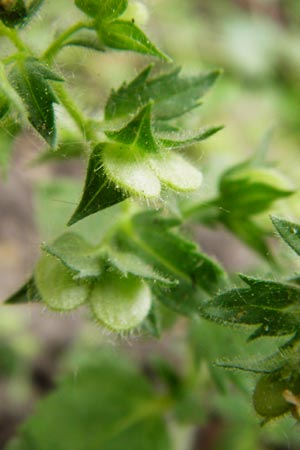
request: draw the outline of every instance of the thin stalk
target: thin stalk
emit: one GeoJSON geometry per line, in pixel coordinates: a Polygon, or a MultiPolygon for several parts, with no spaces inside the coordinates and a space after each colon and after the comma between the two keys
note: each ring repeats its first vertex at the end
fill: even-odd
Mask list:
{"type": "Polygon", "coordinates": [[[97,141],[97,138],[89,120],[83,115],[77,105],[73,101],[70,96],[67,92],[62,84],[56,82],[55,91],[61,103],[65,108],[85,137],[89,141],[97,141]]]}
{"type": "Polygon", "coordinates": [[[91,26],[89,24],[82,22],[78,22],[80,23],[75,24],[66,30],[55,39],[44,53],[42,57],[42,59],[46,60],[49,63],[51,63],[56,55],[61,49],[68,38],[69,38],[78,31],[82,29],[91,29],[91,26]]]}
{"type": "Polygon", "coordinates": [[[10,28],[6,26],[1,22],[0,23],[0,35],[6,36],[15,46],[19,51],[24,52],[28,52],[29,51],[27,47],[22,41],[19,37],[16,31],[16,30],[10,28]]]}

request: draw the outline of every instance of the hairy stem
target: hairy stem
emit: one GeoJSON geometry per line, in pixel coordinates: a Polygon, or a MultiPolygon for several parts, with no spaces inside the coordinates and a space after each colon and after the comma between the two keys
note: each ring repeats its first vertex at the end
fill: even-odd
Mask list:
{"type": "Polygon", "coordinates": [[[20,38],[17,33],[16,30],[10,28],[6,26],[1,22],[0,23],[0,36],[2,35],[7,37],[15,46],[19,51],[26,52],[28,53],[30,51],[20,38]]]}
{"type": "Polygon", "coordinates": [[[93,142],[98,140],[92,126],[91,122],[84,116],[78,107],[73,101],[70,96],[65,89],[60,83],[57,83],[55,87],[55,91],[61,103],[65,108],[83,134],[86,140],[93,142]]]}
{"type": "Polygon", "coordinates": [[[83,22],[80,22],[75,24],[66,30],[55,39],[44,53],[42,57],[42,59],[43,59],[49,63],[51,63],[58,52],[60,51],[64,44],[67,40],[69,38],[78,31],[82,29],[89,29],[92,27],[88,24],[83,22]]]}

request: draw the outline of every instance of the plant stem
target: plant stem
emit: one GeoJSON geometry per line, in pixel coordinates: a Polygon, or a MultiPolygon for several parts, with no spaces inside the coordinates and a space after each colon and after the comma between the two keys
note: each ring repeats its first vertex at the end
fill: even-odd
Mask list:
{"type": "Polygon", "coordinates": [[[6,26],[1,22],[0,23],[0,35],[3,35],[7,37],[15,46],[18,50],[24,52],[28,52],[28,48],[26,46],[19,37],[16,31],[6,26]]]}
{"type": "Polygon", "coordinates": [[[61,34],[59,35],[57,39],[53,41],[46,51],[44,53],[42,57],[42,59],[46,60],[49,63],[51,63],[58,52],[59,52],[66,40],[78,31],[82,29],[91,29],[91,27],[88,23],[80,22],[75,24],[66,30],[61,34]]]}
{"type": "Polygon", "coordinates": [[[97,141],[97,138],[89,120],[83,115],[77,105],[73,101],[70,96],[67,92],[62,84],[56,82],[55,91],[62,105],[63,105],[88,141],[97,141]]]}

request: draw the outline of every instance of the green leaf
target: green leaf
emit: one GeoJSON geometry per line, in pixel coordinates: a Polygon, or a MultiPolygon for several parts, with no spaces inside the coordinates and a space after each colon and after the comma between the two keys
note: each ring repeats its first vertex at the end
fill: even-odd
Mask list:
{"type": "Polygon", "coordinates": [[[261,336],[279,336],[291,334],[298,330],[300,322],[300,289],[292,285],[266,280],[262,280],[241,275],[242,280],[248,284],[248,288],[233,289],[218,296],[204,306],[202,313],[209,319],[220,323],[229,324],[236,324],[259,325],[249,339],[254,339],[261,336]]]}
{"type": "Polygon", "coordinates": [[[98,282],[94,285],[89,298],[89,303],[95,319],[101,324],[114,331],[120,332],[133,329],[140,325],[147,316],[150,310],[152,301],[150,288],[144,281],[130,274],[125,277],[116,272],[111,271],[103,274],[98,282]]]}
{"type": "Polygon", "coordinates": [[[68,269],[56,258],[48,254],[43,254],[37,264],[34,273],[34,279],[38,290],[43,300],[49,308],[59,311],[69,311],[76,308],[85,302],[89,293],[89,286],[79,281],[74,280],[68,269]]]}
{"type": "Polygon", "coordinates": [[[178,135],[177,133],[168,133],[165,137],[159,136],[157,140],[161,147],[172,149],[179,148],[186,146],[191,145],[204,140],[211,136],[223,128],[223,126],[217,126],[215,127],[210,127],[202,129],[198,134],[190,137],[186,137],[186,135],[182,133],[178,135]]]}
{"type": "Polygon", "coordinates": [[[171,450],[171,445],[165,421],[162,414],[168,407],[167,401],[155,394],[144,376],[139,373],[132,362],[125,360],[121,355],[100,353],[98,348],[97,352],[89,357],[92,362],[77,370],[75,378],[73,373],[61,383],[58,388],[44,399],[38,403],[36,412],[21,427],[19,433],[19,439],[10,445],[7,449],[22,450],[118,450],[122,449],[139,450],[171,450]]]}
{"type": "Polygon", "coordinates": [[[34,58],[28,57],[15,64],[9,75],[9,80],[23,101],[28,113],[28,118],[30,122],[43,138],[47,141],[49,145],[54,146],[56,134],[53,104],[58,102],[48,80],[57,81],[62,81],[61,78],[50,70],[40,62],[34,58]]]}
{"type": "Polygon", "coordinates": [[[284,241],[300,256],[300,225],[286,220],[280,219],[272,215],[271,219],[277,231],[284,241]]]}
{"type": "Polygon", "coordinates": [[[157,57],[170,62],[170,58],[163,53],[154,46],[146,35],[133,23],[129,21],[119,20],[115,20],[108,23],[102,23],[97,30],[98,32],[100,41],[104,43],[108,47],[115,49],[132,51],[157,57]]]}
{"type": "Polygon", "coordinates": [[[250,162],[247,161],[230,169],[224,173],[220,180],[220,198],[221,206],[232,213],[237,213],[244,216],[245,212],[247,216],[254,215],[269,209],[272,203],[277,200],[292,195],[294,192],[290,187],[287,180],[277,171],[268,167],[252,167],[250,162]]]}
{"type": "Polygon", "coordinates": [[[99,144],[94,149],[90,157],[83,194],[78,206],[72,216],[67,225],[71,225],[80,220],[103,209],[113,205],[122,201],[128,196],[125,193],[116,188],[107,177],[102,167],[102,152],[105,144],[99,144]]]}
{"type": "Polygon", "coordinates": [[[99,255],[95,254],[95,248],[91,245],[80,236],[74,233],[64,233],[50,245],[43,244],[43,250],[56,257],[72,272],[74,272],[73,279],[90,278],[98,278],[102,271],[102,269],[99,255]]]}
{"type": "Polygon", "coordinates": [[[199,100],[209,89],[220,75],[220,71],[212,71],[207,74],[190,77],[179,77],[180,67],[167,73],[148,79],[153,66],[149,65],[135,79],[128,84],[124,84],[116,91],[112,91],[105,107],[105,120],[119,119],[135,112],[147,104],[151,101],[153,102],[153,112],[155,120],[167,120],[178,117],[199,105],[199,100]]]}
{"type": "Polygon", "coordinates": [[[142,108],[142,109],[126,126],[121,129],[117,131],[105,131],[105,133],[109,138],[113,140],[127,145],[131,145],[147,153],[156,152],[159,147],[157,144],[153,135],[151,121],[151,114],[152,106],[150,102],[149,104],[142,108]]]}
{"type": "Polygon", "coordinates": [[[143,278],[157,282],[167,285],[171,285],[173,283],[170,279],[163,276],[159,274],[159,272],[155,271],[152,266],[144,261],[139,257],[133,253],[125,252],[121,252],[113,248],[109,248],[107,251],[107,256],[109,263],[119,270],[122,273],[126,276],[130,274],[143,278]]]}
{"type": "Polygon", "coordinates": [[[117,18],[124,13],[128,5],[128,1],[126,0],[75,0],[75,5],[80,9],[86,14],[91,17],[96,18],[97,22],[104,21],[112,20],[117,18]]]}
{"type": "Polygon", "coordinates": [[[120,249],[133,252],[166,277],[178,283],[166,289],[158,285],[153,285],[153,290],[159,300],[166,306],[178,312],[188,315],[199,314],[199,307],[203,300],[203,291],[212,292],[216,290],[223,279],[223,270],[209,258],[199,252],[195,245],[170,229],[172,222],[161,220],[157,212],[150,211],[138,214],[132,218],[131,223],[117,236],[120,249]]]}
{"type": "Polygon", "coordinates": [[[39,302],[42,300],[37,288],[35,282],[33,278],[31,278],[16,292],[8,298],[5,302],[7,304],[15,304],[33,302],[39,302]]]}

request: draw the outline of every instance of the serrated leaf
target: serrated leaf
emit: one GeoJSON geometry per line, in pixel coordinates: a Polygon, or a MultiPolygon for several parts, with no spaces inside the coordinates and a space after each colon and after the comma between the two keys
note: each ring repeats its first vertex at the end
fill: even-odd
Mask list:
{"type": "Polygon", "coordinates": [[[156,152],[159,148],[152,131],[151,117],[152,106],[150,102],[149,104],[142,108],[141,110],[126,126],[119,130],[115,131],[105,131],[105,133],[109,138],[113,140],[124,144],[133,146],[147,153],[156,152]]]}
{"type": "Polygon", "coordinates": [[[280,219],[272,215],[271,219],[277,231],[284,241],[300,256],[300,225],[286,220],[280,219]]]}
{"type": "Polygon", "coordinates": [[[261,336],[276,336],[287,335],[296,332],[299,327],[300,321],[300,289],[291,285],[268,280],[262,280],[242,275],[241,277],[250,287],[246,288],[233,289],[217,296],[214,300],[209,302],[204,306],[203,311],[204,315],[211,320],[221,323],[228,324],[237,324],[260,325],[252,334],[249,339],[254,339],[261,336]]]}
{"type": "Polygon", "coordinates": [[[73,279],[90,278],[98,278],[102,271],[101,263],[99,255],[95,254],[95,248],[80,236],[74,233],[64,233],[50,245],[45,244],[42,246],[43,250],[59,259],[70,271],[74,273],[73,279]]]}
{"type": "Polygon", "coordinates": [[[182,115],[199,105],[199,100],[214,83],[221,73],[218,71],[213,71],[207,74],[190,77],[179,77],[180,67],[167,73],[148,79],[153,66],[148,66],[133,80],[128,84],[124,84],[116,91],[112,91],[105,107],[105,120],[119,119],[135,112],[151,101],[153,102],[153,113],[156,120],[168,120],[182,115]]]}
{"type": "Polygon", "coordinates": [[[98,31],[100,41],[104,43],[108,47],[115,49],[132,51],[157,57],[170,62],[170,58],[168,57],[154,46],[146,35],[133,23],[129,21],[119,20],[115,20],[108,23],[101,23],[97,31],[98,31]]]}
{"type": "Polygon", "coordinates": [[[101,324],[114,331],[120,332],[133,329],[140,325],[147,316],[150,310],[152,300],[150,287],[142,280],[130,274],[125,277],[116,272],[105,272],[100,279],[96,282],[91,291],[89,298],[89,303],[95,319],[101,324]]]}
{"type": "Polygon", "coordinates": [[[33,302],[39,302],[42,300],[37,288],[35,282],[33,278],[30,278],[21,288],[7,299],[6,299],[5,303],[8,304],[15,304],[33,302]]]}
{"type": "Polygon", "coordinates": [[[199,133],[191,137],[187,137],[183,135],[179,135],[179,136],[175,133],[170,133],[165,137],[158,136],[157,139],[161,147],[171,149],[180,148],[185,146],[192,145],[196,143],[204,140],[211,136],[223,128],[223,126],[219,126],[215,127],[210,127],[202,129],[199,133]]]}
{"type": "Polygon", "coordinates": [[[255,373],[271,373],[282,368],[288,366],[295,356],[293,349],[283,349],[281,348],[278,352],[266,358],[262,359],[256,356],[249,357],[246,359],[243,357],[231,359],[221,359],[217,360],[216,365],[223,368],[231,370],[237,370],[255,373]]]}
{"type": "Polygon", "coordinates": [[[89,161],[83,194],[78,206],[72,216],[67,225],[71,225],[83,218],[122,201],[127,197],[125,193],[116,188],[107,177],[102,167],[102,153],[104,144],[99,144],[94,148],[89,161]]]}
{"type": "Polygon", "coordinates": [[[199,314],[199,307],[203,300],[203,292],[198,292],[202,290],[209,292],[213,291],[217,288],[223,277],[223,272],[219,266],[207,257],[199,252],[194,244],[173,231],[169,229],[171,224],[167,221],[161,221],[157,213],[152,211],[134,216],[129,227],[122,233],[118,234],[119,245],[121,249],[133,252],[145,261],[153,266],[155,270],[167,277],[177,281],[177,285],[165,289],[154,284],[153,289],[159,301],[163,302],[165,306],[183,314],[190,315],[199,314]]]}
{"type": "Polygon", "coordinates": [[[98,348],[98,352],[90,356],[91,362],[80,368],[77,372],[75,378],[73,373],[62,382],[55,391],[38,403],[36,413],[23,424],[19,431],[19,439],[7,449],[22,450],[88,450],[120,450],[121,448],[133,450],[171,450],[171,444],[166,425],[162,416],[162,411],[167,408],[168,404],[154,393],[146,378],[139,373],[132,362],[126,360],[122,355],[101,353],[98,348]]]}
{"type": "Polygon", "coordinates": [[[43,138],[47,141],[49,145],[53,146],[55,142],[56,133],[53,103],[57,103],[56,97],[48,81],[63,81],[60,77],[50,70],[40,62],[34,58],[28,57],[15,64],[9,75],[9,79],[24,103],[28,113],[28,118],[30,122],[43,138]]]}
{"type": "Polygon", "coordinates": [[[37,264],[34,273],[34,277],[35,283],[44,303],[51,309],[59,311],[69,311],[78,307],[84,303],[87,299],[89,294],[89,286],[79,281],[74,280],[69,270],[56,258],[48,254],[43,254],[37,264]]]}
{"type": "Polygon", "coordinates": [[[128,1],[126,0],[75,0],[75,5],[80,9],[86,14],[91,17],[95,18],[97,22],[106,21],[112,20],[117,18],[124,13],[128,5],[128,1]]]}

